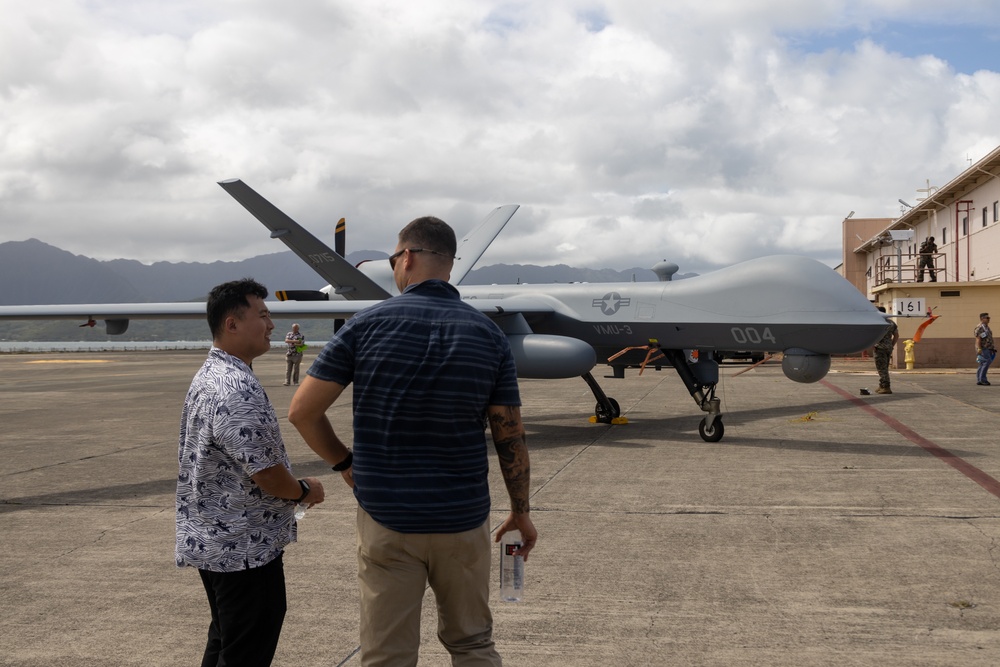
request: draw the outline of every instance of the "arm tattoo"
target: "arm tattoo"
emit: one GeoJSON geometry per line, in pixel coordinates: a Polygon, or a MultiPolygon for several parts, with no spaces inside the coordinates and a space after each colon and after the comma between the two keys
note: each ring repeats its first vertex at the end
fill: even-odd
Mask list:
{"type": "Polygon", "coordinates": [[[514,406],[491,406],[489,413],[489,422],[500,467],[511,501],[512,511],[516,513],[527,513],[529,509],[530,481],[530,466],[525,433],[521,420],[519,407],[514,406]]]}

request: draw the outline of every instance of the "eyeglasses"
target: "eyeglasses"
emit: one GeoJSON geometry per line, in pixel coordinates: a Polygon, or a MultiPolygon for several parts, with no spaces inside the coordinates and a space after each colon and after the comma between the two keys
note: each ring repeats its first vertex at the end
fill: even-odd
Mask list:
{"type": "Polygon", "coordinates": [[[408,252],[413,253],[426,252],[448,258],[454,260],[460,259],[460,258],[451,256],[437,251],[423,248],[405,248],[389,256],[388,260],[392,269],[394,270],[396,261],[403,253],[408,252]]]}

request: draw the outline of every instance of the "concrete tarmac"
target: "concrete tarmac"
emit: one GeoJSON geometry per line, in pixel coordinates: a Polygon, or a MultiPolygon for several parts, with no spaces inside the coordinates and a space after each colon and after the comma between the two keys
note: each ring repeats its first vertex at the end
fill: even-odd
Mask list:
{"type": "MultiPolygon", "coordinates": [[[[696,432],[701,415],[671,369],[600,381],[630,421],[624,425],[589,424],[595,401],[581,380],[522,381],[523,411],[531,454],[533,518],[541,537],[526,566],[526,601],[494,604],[495,638],[506,665],[606,666],[611,665],[996,665],[1000,649],[1000,385],[979,387],[971,370],[943,372],[893,371],[893,395],[859,395],[878,386],[872,362],[838,361],[822,382],[805,386],[785,379],[778,366],[724,366],[720,385],[726,434],[720,443],[704,443],[696,432]]],[[[0,545],[0,665],[23,667],[199,665],[210,617],[197,572],[173,565],[174,500],[178,424],[185,393],[205,351],[0,355],[0,545]]],[[[279,667],[359,665],[354,499],[340,477],[314,457],[285,418],[294,387],[282,387],[284,359],[277,349],[254,363],[280,417],[295,473],[323,478],[328,500],[308,512],[285,556],[289,608],[274,664],[279,667]]],[[[433,593],[425,598],[420,666],[451,664],[436,638],[433,593]]],[[[491,463],[495,529],[509,508],[494,459],[491,463]]],[[[329,413],[337,430],[349,440],[351,416],[349,395],[329,413]]]]}

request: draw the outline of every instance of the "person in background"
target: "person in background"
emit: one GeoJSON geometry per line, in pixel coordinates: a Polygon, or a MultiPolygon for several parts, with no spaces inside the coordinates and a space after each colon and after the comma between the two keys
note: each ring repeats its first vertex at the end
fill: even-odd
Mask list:
{"type": "MultiPolygon", "coordinates": [[[[889,370],[892,354],[898,339],[898,325],[887,317],[887,321],[890,326],[880,340],[875,344],[874,349],[875,366],[879,376],[879,386],[875,393],[882,394],[892,394],[889,370]]],[[[886,314],[886,308],[879,306],[879,311],[886,314]]]]}
{"type": "Polygon", "coordinates": [[[304,335],[300,333],[300,325],[296,323],[292,325],[292,330],[286,334],[285,341],[287,347],[286,354],[286,372],[284,386],[288,386],[292,384],[298,385],[299,381],[299,372],[304,350],[306,348],[304,335]]]}
{"type": "Polygon", "coordinates": [[[359,506],[357,519],[361,665],[416,665],[420,641],[420,616],[425,587],[429,584],[437,601],[438,637],[452,657],[452,665],[502,665],[493,640],[493,620],[489,605],[489,580],[491,571],[489,465],[484,420],[488,421],[512,508],[496,532],[496,542],[508,531],[519,530],[524,544],[516,553],[527,558],[538,538],[529,513],[530,464],[521,417],[516,371],[509,341],[495,323],[464,302],[449,280],[457,245],[454,231],[437,217],[416,218],[399,233],[397,246],[389,261],[400,294],[362,311],[346,322],[317,357],[291,403],[288,417],[308,445],[352,483],[359,506]],[[325,412],[353,381],[354,451],[348,450],[334,432],[325,412]]]}
{"type": "Polygon", "coordinates": [[[925,267],[929,273],[929,278],[930,282],[936,282],[936,274],[934,266],[934,254],[938,252],[934,237],[927,237],[918,250],[919,255],[918,262],[918,272],[916,282],[923,282],[924,271],[925,267]]]}
{"type": "Polygon", "coordinates": [[[179,436],[175,556],[176,566],[198,568],[212,616],[201,666],[239,665],[243,667],[265,667],[271,665],[287,608],[282,558],[284,546],[296,540],[295,504],[314,504],[324,501],[324,488],[316,477],[294,478],[274,410],[251,367],[252,361],[270,350],[270,334],[274,327],[265,300],[267,288],[248,278],[214,287],[208,296],[207,315],[214,342],[206,361],[194,377],[184,403],[179,436]]]}
{"type": "Polygon", "coordinates": [[[991,384],[987,379],[987,372],[996,355],[996,350],[992,332],[989,326],[990,318],[989,313],[980,313],[980,323],[974,330],[974,337],[976,345],[978,369],[977,372],[977,385],[984,386],[988,386],[991,384]]]}

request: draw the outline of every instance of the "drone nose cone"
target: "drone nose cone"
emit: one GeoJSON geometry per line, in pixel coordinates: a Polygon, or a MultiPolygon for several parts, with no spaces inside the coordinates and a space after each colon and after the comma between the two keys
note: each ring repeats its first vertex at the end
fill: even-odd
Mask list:
{"type": "Polygon", "coordinates": [[[659,277],[660,281],[671,281],[673,276],[680,268],[674,263],[663,260],[652,267],[653,272],[659,277]]]}

